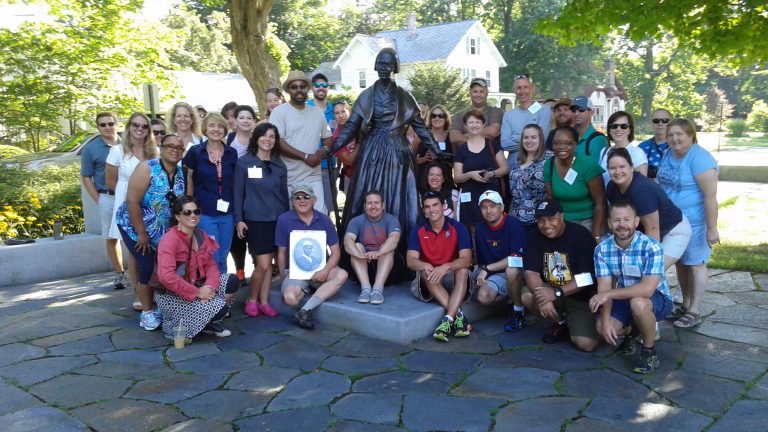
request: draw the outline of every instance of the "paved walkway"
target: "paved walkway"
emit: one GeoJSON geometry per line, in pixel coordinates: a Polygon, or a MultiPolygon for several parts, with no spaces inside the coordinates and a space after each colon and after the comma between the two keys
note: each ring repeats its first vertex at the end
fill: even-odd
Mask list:
{"type": "Polygon", "coordinates": [[[232,431],[387,431],[391,430],[538,431],[740,431],[767,430],[768,418],[768,275],[711,271],[710,290],[705,299],[706,322],[695,330],[682,331],[662,322],[662,339],[657,345],[662,367],[650,377],[629,373],[629,363],[606,347],[593,354],[578,353],[569,343],[541,344],[542,324],[532,323],[520,334],[500,332],[503,316],[475,323],[475,332],[468,338],[442,344],[426,338],[407,347],[371,339],[323,325],[314,331],[299,330],[283,318],[244,318],[239,307],[226,323],[235,333],[228,339],[201,337],[182,351],[169,346],[159,332],[146,332],[138,327],[136,313],[128,309],[132,293],[112,291],[108,274],[20,287],[0,287],[0,428],[4,431],[232,431]]]}

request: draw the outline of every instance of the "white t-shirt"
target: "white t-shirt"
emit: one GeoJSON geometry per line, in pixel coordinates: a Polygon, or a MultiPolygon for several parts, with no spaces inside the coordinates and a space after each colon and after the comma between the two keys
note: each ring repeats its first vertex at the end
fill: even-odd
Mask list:
{"type": "MultiPolygon", "coordinates": [[[[305,153],[314,154],[320,146],[321,140],[332,136],[323,112],[315,107],[307,105],[301,110],[288,103],[277,106],[271,113],[269,121],[276,126],[281,138],[294,148],[305,153]]],[[[301,160],[281,156],[287,168],[287,180],[289,186],[304,182],[321,181],[321,165],[314,168],[309,166],[301,160]]]]}
{"type": "MultiPolygon", "coordinates": [[[[626,149],[628,150],[634,168],[636,171],[639,166],[648,164],[648,160],[644,151],[637,146],[637,142],[633,141],[627,145],[626,149]]],[[[605,171],[603,174],[604,184],[606,187],[610,179],[610,175],[608,171],[607,161],[608,153],[612,146],[602,148],[600,155],[600,165],[605,171]]]]}

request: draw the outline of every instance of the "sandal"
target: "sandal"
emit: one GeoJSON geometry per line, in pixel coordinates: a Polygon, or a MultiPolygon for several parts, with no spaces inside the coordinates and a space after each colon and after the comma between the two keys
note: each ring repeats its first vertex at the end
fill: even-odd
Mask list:
{"type": "Polygon", "coordinates": [[[686,311],[679,319],[673,322],[673,326],[680,328],[689,328],[694,327],[700,325],[703,321],[700,315],[689,311],[686,311]]]}
{"type": "Polygon", "coordinates": [[[672,312],[666,317],[667,319],[676,320],[680,318],[688,312],[688,311],[687,307],[681,305],[675,308],[674,308],[672,312]]]}

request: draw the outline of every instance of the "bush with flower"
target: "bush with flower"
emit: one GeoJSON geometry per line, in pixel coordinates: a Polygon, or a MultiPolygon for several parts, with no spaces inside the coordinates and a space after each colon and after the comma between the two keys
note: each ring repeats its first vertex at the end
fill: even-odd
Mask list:
{"type": "Polygon", "coordinates": [[[79,163],[65,167],[47,167],[38,171],[30,171],[20,168],[0,168],[0,240],[17,237],[38,238],[53,236],[53,224],[58,220],[62,222],[62,229],[65,234],[75,234],[84,232],[84,222],[80,189],[79,163]]]}

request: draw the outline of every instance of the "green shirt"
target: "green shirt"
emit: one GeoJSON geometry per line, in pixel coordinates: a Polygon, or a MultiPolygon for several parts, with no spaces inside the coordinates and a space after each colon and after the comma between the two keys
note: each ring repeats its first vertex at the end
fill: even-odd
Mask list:
{"type": "Polygon", "coordinates": [[[559,201],[563,209],[565,221],[574,221],[592,218],[594,214],[594,202],[590,194],[588,185],[589,181],[599,175],[602,187],[602,175],[604,171],[598,163],[589,158],[576,155],[572,168],[577,174],[573,182],[569,184],[558,175],[557,170],[552,164],[553,158],[548,159],[544,166],[544,183],[550,183],[554,198],[559,201]]]}
{"type": "MultiPolygon", "coordinates": [[[[589,143],[589,155],[595,162],[599,163],[601,150],[606,147],[608,147],[606,136],[601,134],[594,137],[589,143]]],[[[576,155],[582,156],[586,156],[586,144],[589,137],[597,130],[590,124],[585,132],[580,137],[576,149],[576,155]]]]}

